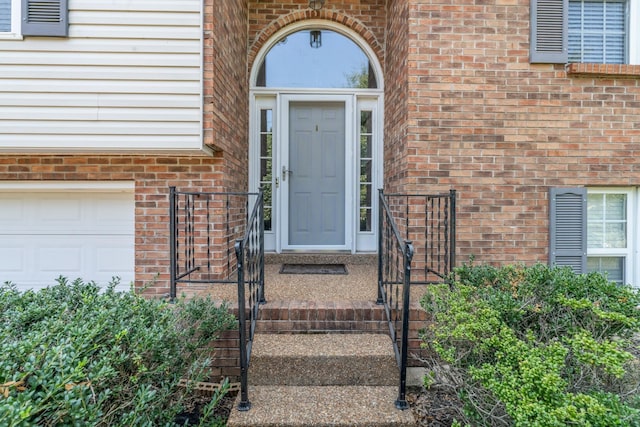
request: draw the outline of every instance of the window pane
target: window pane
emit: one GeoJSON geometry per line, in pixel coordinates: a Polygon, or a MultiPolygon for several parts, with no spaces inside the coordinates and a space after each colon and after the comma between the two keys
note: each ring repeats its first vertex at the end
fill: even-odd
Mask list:
{"type": "Polygon", "coordinates": [[[272,231],[272,209],[270,208],[266,208],[265,206],[264,213],[264,230],[267,231],[272,231]]]}
{"type": "Polygon", "coordinates": [[[588,203],[588,247],[605,249],[608,248],[626,248],[628,239],[627,234],[627,194],[604,193],[602,194],[589,194],[587,199],[588,203]]]}
{"type": "Polygon", "coordinates": [[[273,126],[272,110],[270,110],[264,109],[266,110],[261,110],[260,131],[263,132],[272,132],[273,126]]]}
{"type": "Polygon", "coordinates": [[[605,214],[607,220],[626,220],[626,194],[607,194],[606,197],[605,214]]]}
{"type": "Polygon", "coordinates": [[[371,134],[372,132],[372,111],[362,111],[361,114],[361,133],[366,134],[371,134]]]}
{"type": "Polygon", "coordinates": [[[372,181],[372,161],[370,160],[364,160],[362,161],[361,162],[361,177],[360,179],[362,183],[371,183],[372,181]]]}
{"type": "Polygon", "coordinates": [[[604,248],[604,228],[602,223],[594,223],[588,222],[588,248],[604,248]]]}
{"type": "Polygon", "coordinates": [[[351,40],[345,36],[334,31],[323,29],[321,30],[303,30],[283,37],[268,53],[258,72],[257,85],[269,87],[303,87],[326,88],[377,88],[376,79],[366,54],[351,40]]]}
{"type": "Polygon", "coordinates": [[[605,233],[605,237],[604,248],[626,248],[627,244],[626,241],[626,223],[615,223],[613,224],[606,224],[605,233]]]}
{"type": "Polygon", "coordinates": [[[372,139],[372,135],[362,135],[360,139],[361,145],[361,158],[371,158],[372,139]]]}
{"type": "Polygon", "coordinates": [[[619,63],[625,62],[627,32],[625,11],[626,5],[625,1],[604,0],[598,1],[578,0],[569,2],[568,44],[570,62],[619,63]]]}
{"type": "Polygon", "coordinates": [[[371,205],[371,185],[367,184],[364,184],[360,186],[360,206],[363,207],[370,207],[371,205]]]}
{"type": "Polygon", "coordinates": [[[272,134],[261,134],[260,137],[260,148],[261,154],[260,152],[261,157],[269,157],[271,156],[272,148],[272,134]]]}
{"type": "Polygon", "coordinates": [[[588,208],[588,221],[602,220],[604,217],[604,194],[588,194],[587,198],[588,208]]]}
{"type": "Polygon", "coordinates": [[[260,112],[260,168],[259,185],[264,189],[264,212],[265,218],[264,223],[265,231],[272,231],[272,207],[273,163],[273,111],[270,109],[262,109],[260,112]]]}
{"type": "Polygon", "coordinates": [[[361,208],[360,211],[360,231],[371,231],[372,229],[372,213],[371,209],[365,208],[361,208]]]}
{"type": "Polygon", "coordinates": [[[611,281],[622,284],[625,283],[624,272],[625,257],[587,257],[587,272],[599,272],[607,275],[607,278],[611,281]]]}
{"type": "Polygon", "coordinates": [[[0,32],[11,32],[11,0],[0,0],[0,32]]]}
{"type": "Polygon", "coordinates": [[[260,180],[262,181],[266,181],[270,182],[271,181],[272,173],[272,163],[271,159],[261,159],[260,164],[261,162],[261,171],[260,180]]]}

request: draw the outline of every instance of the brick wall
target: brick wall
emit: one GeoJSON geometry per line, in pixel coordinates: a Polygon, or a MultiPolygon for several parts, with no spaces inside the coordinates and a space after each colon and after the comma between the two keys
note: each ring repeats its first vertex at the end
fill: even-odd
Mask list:
{"type": "Polygon", "coordinates": [[[640,185],[640,76],[636,67],[569,67],[569,75],[562,65],[529,65],[529,0],[499,0],[495,2],[409,0],[408,101],[406,190],[436,192],[456,188],[458,192],[458,261],[465,261],[472,253],[480,261],[502,263],[547,261],[548,247],[548,188],[556,186],[631,186],[640,185]]]}
{"type": "Polygon", "coordinates": [[[386,19],[385,6],[386,0],[335,0],[327,1],[324,8],[318,11],[311,10],[308,6],[308,0],[249,0],[249,25],[248,29],[249,57],[249,66],[251,67],[258,52],[271,36],[284,27],[295,22],[312,19],[317,19],[337,22],[353,30],[363,37],[374,51],[382,63],[384,54],[383,49],[385,37],[385,23],[386,19]]]}
{"type": "Polygon", "coordinates": [[[403,192],[406,175],[407,145],[407,130],[409,87],[407,63],[409,44],[409,12],[408,3],[403,0],[390,0],[388,6],[388,11],[385,66],[385,100],[384,159],[385,181],[384,186],[386,192],[403,192]]]}
{"type": "Polygon", "coordinates": [[[0,157],[0,180],[26,180],[107,181],[112,180],[135,181],[135,262],[136,288],[149,285],[145,292],[150,295],[163,295],[169,292],[169,186],[198,191],[211,191],[212,187],[222,189],[223,173],[222,157],[195,157],[165,156],[161,157],[147,156],[120,156],[95,154],[82,156],[70,155],[19,156],[7,155],[0,157]]]}
{"type": "Polygon", "coordinates": [[[249,99],[247,61],[247,3],[235,0],[206,0],[204,14],[204,134],[205,144],[219,150],[224,160],[225,176],[224,191],[246,191],[248,179],[248,105],[249,99]]]}

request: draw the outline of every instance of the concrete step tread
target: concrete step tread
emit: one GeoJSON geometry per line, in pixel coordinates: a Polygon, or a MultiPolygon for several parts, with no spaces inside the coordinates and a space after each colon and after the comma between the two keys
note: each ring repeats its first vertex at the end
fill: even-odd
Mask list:
{"type": "Polygon", "coordinates": [[[390,337],[383,334],[255,334],[252,350],[252,358],[273,355],[280,357],[303,357],[307,356],[348,357],[387,356],[394,358],[394,353],[390,337]]]}
{"type": "Polygon", "coordinates": [[[391,340],[388,336],[380,334],[299,334],[295,335],[277,334],[255,334],[249,370],[249,383],[256,386],[275,385],[304,386],[345,386],[350,385],[387,386],[398,383],[398,369],[391,340]]]}
{"type": "Polygon", "coordinates": [[[288,427],[311,426],[321,427],[328,426],[336,427],[349,426],[393,427],[398,426],[407,427],[417,425],[410,410],[400,411],[393,405],[397,397],[397,387],[387,386],[383,387],[347,386],[330,387],[326,386],[301,387],[281,386],[257,386],[249,388],[249,398],[251,409],[245,412],[237,411],[237,401],[230,415],[227,425],[231,427],[256,426],[274,426],[288,427]]]}

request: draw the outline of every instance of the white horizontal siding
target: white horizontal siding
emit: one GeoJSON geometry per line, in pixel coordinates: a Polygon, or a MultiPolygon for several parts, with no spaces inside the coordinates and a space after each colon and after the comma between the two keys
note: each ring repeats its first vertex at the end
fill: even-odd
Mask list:
{"type": "Polygon", "coordinates": [[[40,149],[49,151],[84,150],[198,150],[202,148],[201,130],[202,104],[201,63],[201,0],[100,0],[69,0],[69,38],[26,37],[22,40],[0,40],[0,150],[16,152],[40,149]]]}

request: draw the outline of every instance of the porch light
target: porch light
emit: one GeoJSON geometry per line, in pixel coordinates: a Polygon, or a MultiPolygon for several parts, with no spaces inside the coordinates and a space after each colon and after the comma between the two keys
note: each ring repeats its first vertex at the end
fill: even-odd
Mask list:
{"type": "Polygon", "coordinates": [[[309,0],[309,8],[311,8],[313,10],[319,10],[324,6],[325,0],[309,0]]]}
{"type": "Polygon", "coordinates": [[[310,33],[310,46],[313,48],[320,48],[322,44],[322,35],[320,30],[311,30],[310,33]]]}

